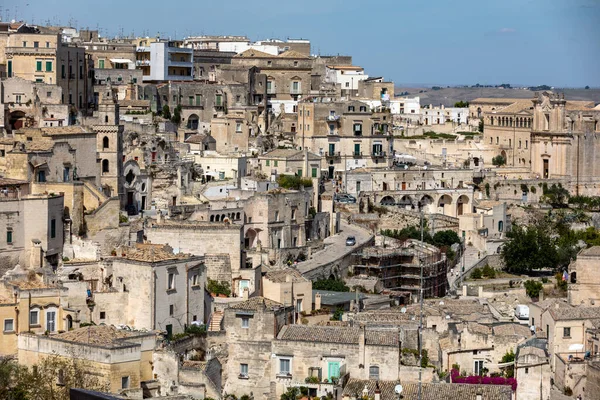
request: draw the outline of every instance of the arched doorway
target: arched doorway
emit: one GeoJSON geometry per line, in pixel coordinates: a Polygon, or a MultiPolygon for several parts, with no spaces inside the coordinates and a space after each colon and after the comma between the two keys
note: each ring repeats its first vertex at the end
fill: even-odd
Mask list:
{"type": "Polygon", "coordinates": [[[452,202],[452,197],[448,195],[445,194],[440,197],[438,201],[438,208],[439,212],[445,215],[452,216],[451,206],[452,202]]]}
{"type": "Polygon", "coordinates": [[[246,249],[250,249],[256,247],[258,234],[256,230],[251,228],[246,232],[245,237],[245,247],[246,249]]]}
{"type": "Polygon", "coordinates": [[[191,114],[188,118],[187,124],[187,128],[193,130],[197,130],[199,126],[199,117],[195,114],[191,114]]]}
{"type": "Polygon", "coordinates": [[[69,331],[73,329],[73,320],[71,315],[67,315],[65,319],[65,331],[69,331]]]}
{"type": "Polygon", "coordinates": [[[434,200],[431,196],[427,195],[424,195],[420,200],[418,204],[420,209],[429,212],[431,212],[431,206],[434,202],[434,200]]]}
{"type": "Polygon", "coordinates": [[[502,150],[501,155],[505,162],[505,164],[507,163],[508,159],[507,160],[507,155],[506,151],[502,150]]]}
{"type": "Polygon", "coordinates": [[[479,166],[479,159],[478,157],[474,157],[473,160],[474,166],[477,166],[475,167],[479,166]]]}
{"type": "Polygon", "coordinates": [[[462,195],[458,198],[457,203],[457,216],[464,215],[462,214],[466,212],[469,213],[470,211],[468,208],[469,203],[469,199],[467,195],[462,195]]]}
{"type": "Polygon", "coordinates": [[[397,204],[400,208],[409,209],[409,210],[413,208],[414,206],[412,197],[408,195],[405,195],[401,197],[397,204]]]}
{"type": "Polygon", "coordinates": [[[17,130],[22,128],[25,127],[26,118],[25,116],[25,112],[16,110],[10,113],[9,118],[9,125],[12,131],[13,130],[17,130]]]}
{"type": "Polygon", "coordinates": [[[389,196],[386,196],[382,198],[380,202],[381,205],[385,205],[390,206],[395,205],[395,201],[393,197],[389,196]]]}

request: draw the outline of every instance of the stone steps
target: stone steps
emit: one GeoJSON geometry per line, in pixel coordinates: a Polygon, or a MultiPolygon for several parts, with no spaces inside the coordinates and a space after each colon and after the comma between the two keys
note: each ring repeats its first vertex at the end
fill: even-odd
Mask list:
{"type": "Polygon", "coordinates": [[[222,322],[224,315],[223,311],[214,311],[212,315],[208,331],[218,332],[222,330],[222,322]]]}

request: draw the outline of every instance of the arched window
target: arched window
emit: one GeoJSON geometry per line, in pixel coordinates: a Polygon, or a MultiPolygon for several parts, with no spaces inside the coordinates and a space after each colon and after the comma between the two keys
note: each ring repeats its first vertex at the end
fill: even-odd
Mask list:
{"type": "Polygon", "coordinates": [[[105,160],[102,160],[102,173],[108,173],[109,171],[109,161],[107,159],[103,159],[105,160]]]}
{"type": "Polygon", "coordinates": [[[210,222],[214,222],[215,221],[215,217],[216,216],[212,215],[210,217],[210,222]]]}
{"type": "Polygon", "coordinates": [[[498,230],[499,232],[503,232],[503,221],[498,221],[498,230]]]}
{"type": "Polygon", "coordinates": [[[105,123],[108,123],[108,119],[109,119],[107,115],[105,115],[104,120],[105,123]]]}
{"type": "Polygon", "coordinates": [[[103,139],[103,150],[105,150],[109,148],[109,139],[106,135],[103,139]]]}
{"type": "Polygon", "coordinates": [[[377,366],[370,366],[369,369],[369,379],[375,380],[379,380],[379,367],[377,366]]]}

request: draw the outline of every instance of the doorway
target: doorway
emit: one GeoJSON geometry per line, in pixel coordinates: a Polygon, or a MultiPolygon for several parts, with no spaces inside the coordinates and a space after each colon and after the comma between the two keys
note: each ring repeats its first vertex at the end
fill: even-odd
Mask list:
{"type": "Polygon", "coordinates": [[[548,159],[544,159],[543,162],[543,177],[544,179],[548,179],[549,175],[549,161],[548,159]]]}

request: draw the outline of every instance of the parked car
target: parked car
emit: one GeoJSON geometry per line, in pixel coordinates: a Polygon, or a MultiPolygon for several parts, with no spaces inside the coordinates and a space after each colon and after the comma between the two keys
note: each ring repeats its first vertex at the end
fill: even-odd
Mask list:
{"type": "Polygon", "coordinates": [[[335,197],[335,201],[342,203],[356,203],[356,199],[354,196],[347,194],[341,193],[343,194],[336,194],[335,197]]]}
{"type": "Polygon", "coordinates": [[[346,240],[346,246],[354,246],[356,244],[356,240],[354,236],[348,236],[346,240]]]}

